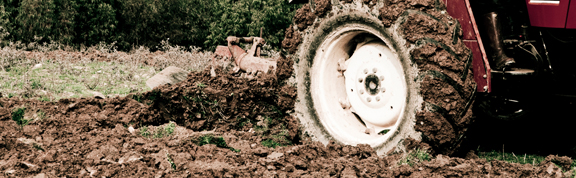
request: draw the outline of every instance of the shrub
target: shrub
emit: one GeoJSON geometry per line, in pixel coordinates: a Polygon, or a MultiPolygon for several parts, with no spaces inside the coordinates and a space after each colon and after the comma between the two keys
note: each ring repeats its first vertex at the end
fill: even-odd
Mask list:
{"type": "Polygon", "coordinates": [[[209,30],[210,34],[208,35],[204,45],[213,51],[218,44],[223,44],[227,36],[260,36],[260,27],[263,27],[263,36],[271,46],[279,47],[281,42],[284,37],[284,31],[290,24],[296,9],[300,6],[291,4],[284,0],[272,0],[268,1],[260,0],[216,0],[214,6],[214,13],[209,30]]]}
{"type": "Polygon", "coordinates": [[[109,43],[119,40],[115,33],[118,25],[118,21],[116,18],[116,10],[113,6],[115,2],[114,0],[76,0],[78,12],[74,20],[75,24],[75,30],[78,34],[76,36],[76,44],[82,44],[87,46],[91,46],[103,41],[109,43]]]}
{"type": "Polygon", "coordinates": [[[290,4],[285,0],[216,0],[212,1],[192,0],[75,0],[0,0],[0,38],[5,38],[0,45],[6,46],[8,41],[20,41],[25,44],[32,43],[56,42],[79,48],[83,46],[93,46],[101,42],[117,44],[119,49],[125,51],[131,50],[135,46],[145,46],[153,50],[159,49],[160,41],[169,39],[172,44],[183,46],[194,46],[213,49],[219,44],[224,44],[226,36],[259,36],[260,28],[264,29],[264,37],[270,45],[278,48],[284,36],[284,31],[291,23],[292,18],[298,5],[290,4]]]}

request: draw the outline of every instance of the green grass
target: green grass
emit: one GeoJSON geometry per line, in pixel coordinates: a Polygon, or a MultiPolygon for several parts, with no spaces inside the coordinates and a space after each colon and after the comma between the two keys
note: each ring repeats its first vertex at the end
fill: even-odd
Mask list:
{"type": "Polygon", "coordinates": [[[401,165],[406,164],[410,166],[414,166],[414,165],[424,161],[429,161],[433,158],[432,157],[428,152],[427,150],[421,149],[417,149],[411,151],[400,159],[398,162],[398,165],[401,165]]]}
{"type": "Polygon", "coordinates": [[[144,126],[139,129],[139,134],[144,137],[149,138],[152,136],[152,138],[162,138],[170,136],[172,136],[175,130],[176,126],[177,125],[173,122],[171,122],[166,125],[157,127],[153,130],[149,130],[151,129],[147,126],[144,126]]]}
{"type": "Polygon", "coordinates": [[[26,66],[14,66],[8,71],[0,71],[0,84],[2,84],[0,92],[5,93],[14,93],[25,98],[37,98],[44,101],[49,100],[55,101],[62,98],[79,97],[93,97],[93,91],[101,93],[105,95],[118,95],[122,96],[136,92],[141,92],[149,90],[145,83],[155,72],[153,68],[148,66],[135,67],[128,64],[120,64],[112,62],[78,62],[74,63],[64,62],[56,62],[44,61],[40,69],[31,70],[26,66]],[[28,71],[23,73],[22,71],[28,71]]]}
{"type": "Polygon", "coordinates": [[[272,139],[267,139],[265,140],[260,143],[264,146],[272,148],[276,148],[278,146],[282,146],[281,144],[277,142],[272,139]]]}
{"type": "Polygon", "coordinates": [[[156,132],[155,132],[153,137],[156,138],[161,138],[165,137],[170,136],[172,135],[174,131],[176,126],[174,122],[170,122],[169,124],[164,126],[164,127],[161,126],[157,128],[156,132]]]}
{"type": "Polygon", "coordinates": [[[171,166],[172,169],[175,170],[176,170],[176,166],[172,159],[171,158],[169,153],[166,153],[167,160],[171,166]]]}
{"type": "Polygon", "coordinates": [[[486,159],[487,161],[498,160],[507,161],[505,162],[513,163],[526,164],[537,165],[541,162],[545,160],[546,157],[543,156],[526,154],[521,155],[517,155],[513,153],[501,152],[493,150],[494,151],[486,152],[478,152],[478,156],[483,159],[486,159]]]}
{"type": "Polygon", "coordinates": [[[147,80],[168,66],[176,66],[189,71],[202,71],[210,61],[212,52],[200,52],[198,47],[184,48],[164,42],[162,47],[163,51],[157,52],[152,52],[145,47],[135,48],[128,53],[115,51],[114,45],[101,44],[87,48],[83,48],[78,51],[64,51],[60,49],[73,49],[57,44],[42,45],[30,46],[24,46],[18,43],[8,45],[0,48],[0,93],[9,98],[13,97],[32,98],[44,101],[56,101],[63,98],[94,97],[93,92],[98,92],[109,97],[118,96],[124,96],[130,93],[144,92],[150,90],[146,85],[147,80]],[[33,49],[34,55],[26,55],[31,53],[23,49],[33,49]],[[100,62],[94,58],[109,60],[111,62],[100,62]],[[38,68],[33,68],[38,64],[42,65],[38,68]]]}
{"type": "Polygon", "coordinates": [[[202,146],[208,144],[213,144],[221,148],[226,148],[236,152],[240,152],[240,150],[239,149],[235,149],[227,145],[223,137],[214,137],[214,136],[210,134],[207,134],[200,137],[198,138],[200,139],[195,140],[195,143],[200,146],[202,146]]]}
{"type": "Polygon", "coordinates": [[[150,134],[152,134],[148,131],[148,127],[146,126],[144,126],[139,129],[140,135],[144,137],[149,138],[150,134]]]}

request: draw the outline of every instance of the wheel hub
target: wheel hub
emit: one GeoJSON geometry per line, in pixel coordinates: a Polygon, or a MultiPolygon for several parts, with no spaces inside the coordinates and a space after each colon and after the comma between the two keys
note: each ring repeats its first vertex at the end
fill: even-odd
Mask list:
{"type": "Polygon", "coordinates": [[[381,42],[372,42],[359,47],[350,58],[346,62],[347,68],[344,73],[346,90],[349,101],[353,112],[364,122],[369,129],[373,129],[377,132],[392,127],[399,118],[405,104],[406,90],[399,72],[384,53],[391,53],[390,49],[381,42]]]}

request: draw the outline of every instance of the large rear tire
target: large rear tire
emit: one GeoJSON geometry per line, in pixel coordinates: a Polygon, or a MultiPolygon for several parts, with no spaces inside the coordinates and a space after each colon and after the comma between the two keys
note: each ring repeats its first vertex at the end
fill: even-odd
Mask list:
{"type": "Polygon", "coordinates": [[[366,0],[344,1],[315,0],[315,3],[305,5],[297,11],[293,25],[287,31],[283,45],[295,61],[295,82],[298,89],[298,98],[295,108],[296,114],[307,133],[315,140],[327,143],[331,140],[345,144],[369,144],[381,155],[393,150],[400,151],[405,149],[404,140],[410,138],[424,141],[430,145],[433,152],[450,155],[458,148],[465,132],[472,119],[471,107],[475,89],[470,67],[471,59],[470,52],[461,41],[461,33],[458,21],[448,15],[442,2],[437,0],[406,2],[366,0]]]}

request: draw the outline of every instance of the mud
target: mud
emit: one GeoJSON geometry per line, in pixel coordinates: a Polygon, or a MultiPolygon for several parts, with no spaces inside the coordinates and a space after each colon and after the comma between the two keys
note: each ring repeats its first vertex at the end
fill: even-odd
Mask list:
{"type": "Polygon", "coordinates": [[[371,8],[376,5],[377,2],[378,4],[378,0],[363,0],[362,2],[367,5],[369,5],[367,6],[371,8]]]}
{"type": "Polygon", "coordinates": [[[309,26],[313,24],[316,17],[316,13],[312,12],[309,4],[305,4],[303,7],[297,10],[295,15],[294,18],[293,17],[295,23],[299,30],[303,30],[307,28],[309,26]]]}
{"type": "MultiPolygon", "coordinates": [[[[279,71],[273,75],[263,75],[253,79],[238,78],[234,74],[217,70],[217,77],[211,77],[208,71],[191,73],[186,81],[170,86],[162,86],[147,93],[120,98],[97,99],[93,98],[75,99],[63,99],[57,102],[45,102],[12,98],[0,98],[0,172],[6,177],[154,177],[320,177],[328,176],[341,177],[439,177],[453,176],[540,177],[571,176],[561,171],[570,169],[571,161],[568,157],[549,156],[542,164],[534,166],[478,159],[452,158],[440,155],[429,161],[424,161],[413,166],[401,165],[403,154],[399,153],[384,157],[378,156],[372,148],[366,145],[351,146],[332,143],[327,145],[308,141],[298,132],[298,121],[284,114],[292,109],[295,93],[294,88],[281,84],[291,73],[292,60],[284,58],[279,61],[279,71]],[[177,125],[173,135],[161,138],[145,137],[139,132],[143,125],[155,130],[171,120],[177,125]],[[227,148],[211,144],[199,146],[197,141],[205,134],[212,134],[225,140],[227,148]],[[26,107],[25,118],[36,119],[21,128],[12,119],[13,109],[26,107]],[[270,139],[292,142],[288,146],[272,148],[266,147],[261,143],[270,139]],[[271,131],[253,131],[257,125],[267,125],[271,131]],[[280,136],[274,130],[288,131],[284,139],[273,138],[280,136]],[[263,116],[276,118],[274,123],[263,120],[263,116]],[[186,101],[186,95],[192,101],[186,101]]],[[[428,149],[428,144],[409,139],[406,143],[410,149],[428,149]]]]}
{"type": "Polygon", "coordinates": [[[282,42],[282,48],[286,49],[288,52],[288,53],[292,54],[296,52],[301,42],[302,44],[302,37],[298,31],[294,29],[292,25],[289,25],[291,26],[286,29],[285,38],[282,42]]]}
{"type": "Polygon", "coordinates": [[[315,2],[315,15],[319,17],[323,17],[326,13],[332,10],[332,5],[330,0],[318,0],[316,1],[315,2]]]}

